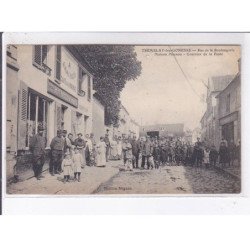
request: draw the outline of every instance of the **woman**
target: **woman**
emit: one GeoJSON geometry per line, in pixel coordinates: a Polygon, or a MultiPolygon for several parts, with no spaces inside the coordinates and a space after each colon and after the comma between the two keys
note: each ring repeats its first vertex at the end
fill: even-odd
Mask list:
{"type": "Polygon", "coordinates": [[[77,148],[78,148],[80,153],[82,154],[83,158],[83,164],[86,165],[86,158],[85,153],[86,143],[84,139],[82,137],[82,133],[78,133],[77,137],[78,135],[78,137],[75,141],[75,143],[74,143],[77,148]]]}
{"type": "Polygon", "coordinates": [[[118,158],[117,146],[117,142],[116,140],[112,140],[110,143],[111,150],[110,151],[110,156],[112,160],[117,160],[118,158]]]}
{"type": "Polygon", "coordinates": [[[96,146],[96,166],[99,167],[105,167],[106,165],[106,148],[107,146],[105,142],[104,141],[104,137],[100,137],[100,141],[96,146]]]}

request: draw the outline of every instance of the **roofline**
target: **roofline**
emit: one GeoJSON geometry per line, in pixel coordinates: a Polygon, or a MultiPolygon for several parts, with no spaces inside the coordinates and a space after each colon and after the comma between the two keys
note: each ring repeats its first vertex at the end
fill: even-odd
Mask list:
{"type": "Polygon", "coordinates": [[[232,80],[227,86],[226,88],[225,88],[221,91],[220,91],[216,97],[217,99],[225,90],[226,92],[227,87],[228,89],[230,85],[234,83],[233,82],[237,79],[236,78],[240,76],[241,74],[239,71],[232,80]]]}

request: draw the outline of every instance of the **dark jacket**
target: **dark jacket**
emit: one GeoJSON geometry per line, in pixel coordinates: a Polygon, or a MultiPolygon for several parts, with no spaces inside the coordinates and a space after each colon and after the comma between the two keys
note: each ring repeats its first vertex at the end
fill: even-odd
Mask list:
{"type": "Polygon", "coordinates": [[[56,137],[53,138],[50,145],[52,151],[53,150],[64,150],[65,144],[65,138],[56,136],[56,137]]]}
{"type": "Polygon", "coordinates": [[[133,140],[131,141],[132,149],[132,154],[134,155],[138,155],[140,151],[140,144],[137,140],[133,140]]]}
{"type": "Polygon", "coordinates": [[[31,139],[30,144],[30,149],[33,155],[37,156],[45,154],[46,142],[47,142],[45,137],[42,136],[38,134],[34,135],[31,139]]]}

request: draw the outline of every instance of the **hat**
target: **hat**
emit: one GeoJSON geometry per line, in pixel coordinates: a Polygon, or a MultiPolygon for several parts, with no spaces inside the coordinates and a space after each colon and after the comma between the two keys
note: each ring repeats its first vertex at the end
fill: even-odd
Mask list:
{"type": "Polygon", "coordinates": [[[78,133],[77,135],[81,135],[82,137],[82,133],[78,133]]]}
{"type": "Polygon", "coordinates": [[[42,126],[44,125],[39,124],[41,125],[38,125],[38,131],[44,131],[46,129],[42,126]]]}
{"type": "Polygon", "coordinates": [[[67,133],[67,130],[64,130],[61,132],[66,133],[67,133]]]}
{"type": "Polygon", "coordinates": [[[59,129],[58,129],[57,132],[57,134],[59,134],[63,131],[59,129]]]}

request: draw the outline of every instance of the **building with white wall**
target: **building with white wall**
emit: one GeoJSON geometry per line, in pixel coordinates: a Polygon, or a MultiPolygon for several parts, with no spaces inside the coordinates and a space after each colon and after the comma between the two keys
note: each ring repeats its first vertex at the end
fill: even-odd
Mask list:
{"type": "MultiPolygon", "coordinates": [[[[7,123],[7,132],[6,136],[7,142],[7,157],[12,163],[13,159],[13,151],[19,156],[21,156],[23,163],[29,158],[29,144],[31,136],[37,133],[37,128],[40,123],[45,127],[45,133],[48,149],[51,140],[55,136],[58,129],[65,129],[75,135],[80,132],[84,134],[92,132],[92,106],[93,98],[92,94],[93,78],[91,68],[78,53],[74,53],[74,46],[38,45],[9,45],[7,48],[7,91],[6,95],[7,105],[6,119],[7,123]]],[[[8,174],[11,175],[12,170],[12,166],[8,166],[8,174]]]]}

